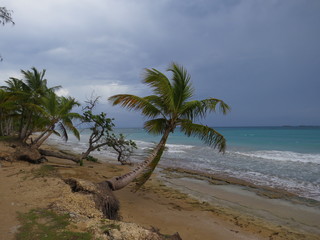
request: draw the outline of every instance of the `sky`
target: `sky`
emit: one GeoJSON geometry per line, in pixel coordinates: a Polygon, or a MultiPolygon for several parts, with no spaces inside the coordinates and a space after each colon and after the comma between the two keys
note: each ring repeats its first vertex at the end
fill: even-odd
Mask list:
{"type": "Polygon", "coordinates": [[[58,94],[74,97],[83,103],[92,95],[101,97],[97,110],[106,112],[107,116],[115,118],[115,122],[118,127],[141,127],[145,119],[138,113],[112,106],[107,100],[113,94],[127,93],[143,96],[151,94],[150,89],[141,82],[143,72],[145,68],[155,68],[170,76],[166,71],[170,63],[175,62],[185,67],[191,75],[191,80],[195,90],[194,98],[199,100],[211,97],[220,98],[231,106],[231,112],[224,116],[218,113],[210,114],[202,123],[211,126],[271,126],[294,125],[320,125],[320,0],[117,0],[0,0],[0,6],[12,10],[12,15],[15,25],[9,24],[0,27],[0,53],[3,59],[0,63],[0,85],[5,85],[5,81],[12,77],[22,78],[20,70],[30,70],[33,66],[39,70],[46,69],[46,76],[49,86],[63,85],[58,94]]]}

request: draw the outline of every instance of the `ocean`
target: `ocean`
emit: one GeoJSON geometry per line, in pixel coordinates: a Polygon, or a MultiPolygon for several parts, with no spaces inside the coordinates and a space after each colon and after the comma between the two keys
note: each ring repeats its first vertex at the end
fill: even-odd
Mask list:
{"type": "MultiPolygon", "coordinates": [[[[194,170],[209,173],[217,173],[251,182],[257,185],[273,187],[289,191],[303,197],[320,201],[320,127],[226,127],[224,128],[214,128],[227,138],[227,150],[225,154],[220,153],[216,150],[204,145],[201,141],[196,138],[186,136],[177,129],[169,138],[167,144],[167,148],[159,164],[164,167],[176,167],[194,170]]],[[[126,138],[134,140],[137,144],[138,148],[131,157],[132,162],[139,162],[145,157],[149,149],[159,141],[160,136],[154,136],[147,133],[141,128],[123,128],[114,130],[115,132],[124,134],[126,138]]],[[[62,146],[81,152],[85,150],[88,131],[83,131],[81,135],[81,141],[72,138],[62,146]]],[[[97,157],[101,156],[116,157],[115,153],[109,149],[95,152],[97,157]]],[[[61,141],[54,137],[53,141],[61,141]]]]}

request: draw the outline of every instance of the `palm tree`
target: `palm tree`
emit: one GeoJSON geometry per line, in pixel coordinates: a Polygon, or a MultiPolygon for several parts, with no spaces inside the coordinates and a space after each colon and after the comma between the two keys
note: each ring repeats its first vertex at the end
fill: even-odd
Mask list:
{"type": "MultiPolygon", "coordinates": [[[[42,123],[45,127],[41,134],[33,141],[31,147],[38,149],[43,143],[46,140],[54,133],[55,134],[61,136],[66,140],[68,140],[68,130],[71,131],[79,140],[80,136],[78,131],[73,124],[72,120],[77,118],[81,118],[80,114],[71,112],[72,108],[80,105],[74,98],[70,97],[58,97],[54,92],[50,92],[48,95],[42,98],[42,105],[44,108],[43,117],[39,118],[42,123]],[[56,130],[58,128],[59,132],[56,130]]],[[[37,124],[40,125],[40,123],[37,124]]]]}
{"type": "Polygon", "coordinates": [[[33,71],[27,71],[21,70],[22,75],[23,73],[24,81],[16,78],[11,78],[7,82],[6,80],[7,86],[3,87],[6,91],[10,92],[14,96],[18,97],[16,101],[17,109],[20,116],[19,133],[19,137],[24,143],[28,137],[36,127],[35,123],[42,111],[41,104],[41,99],[49,93],[55,90],[60,88],[62,86],[56,86],[48,89],[47,82],[45,76],[46,70],[39,71],[34,67],[30,69],[33,71]]]}
{"type": "Polygon", "coordinates": [[[212,98],[201,100],[191,100],[194,91],[190,82],[190,76],[184,68],[173,62],[167,70],[172,73],[172,80],[170,80],[162,73],[155,69],[145,69],[145,75],[142,81],[153,89],[154,95],[143,97],[127,94],[123,94],[115,95],[109,98],[113,105],[120,105],[130,110],[137,110],[141,111],[143,115],[151,119],[144,123],[144,128],[150,133],[163,135],[160,141],[149,156],[133,170],[125,175],[113,178],[107,181],[112,190],[117,190],[123,188],[137,178],[137,184],[136,189],[142,186],[148,179],[157,165],[163,153],[169,134],[173,132],[179,126],[182,132],[189,136],[193,135],[201,139],[207,144],[216,148],[221,152],[224,152],[226,147],[226,139],[218,132],[210,127],[196,123],[196,121],[204,118],[209,112],[216,112],[217,106],[224,115],[230,110],[229,106],[220,99],[212,98]]]}
{"type": "Polygon", "coordinates": [[[0,89],[0,136],[4,136],[12,134],[13,128],[14,105],[14,101],[16,100],[15,96],[12,95],[2,89],[0,89]]]}

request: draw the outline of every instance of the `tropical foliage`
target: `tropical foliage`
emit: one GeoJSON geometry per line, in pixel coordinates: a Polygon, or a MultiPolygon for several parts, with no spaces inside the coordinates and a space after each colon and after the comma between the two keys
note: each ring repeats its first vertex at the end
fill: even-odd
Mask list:
{"type": "MultiPolygon", "coordinates": [[[[12,11],[7,9],[5,8],[7,7],[0,7],[0,25],[6,25],[4,24],[9,23],[16,24],[13,22],[12,15],[11,17],[12,11]]],[[[0,63],[3,59],[0,54],[0,63]]]]}
{"type": "Polygon", "coordinates": [[[80,104],[73,98],[60,97],[54,92],[61,86],[48,87],[45,77],[46,70],[40,71],[33,67],[32,69],[27,71],[21,70],[24,79],[11,78],[6,81],[7,86],[2,86],[0,90],[0,117],[1,121],[0,128],[0,136],[8,135],[17,136],[21,141],[25,143],[30,139],[32,148],[37,148],[53,133],[61,136],[67,139],[68,137],[67,133],[70,131],[77,137],[79,137],[79,133],[73,125],[72,119],[80,118],[79,114],[71,112],[73,107],[80,104]],[[42,133],[34,140],[29,137],[36,132],[42,133]]]}
{"type": "Polygon", "coordinates": [[[115,95],[109,98],[113,105],[120,105],[130,110],[136,110],[141,112],[146,117],[150,119],[145,122],[144,127],[149,133],[162,135],[161,140],[147,159],[131,172],[122,176],[111,179],[109,183],[114,190],[120,189],[136,179],[137,183],[137,189],[143,185],[149,178],[160,160],[165,147],[166,142],[170,133],[174,132],[177,127],[180,127],[181,131],[188,136],[194,136],[200,138],[205,143],[216,148],[221,152],[224,152],[226,147],[226,141],[223,135],[222,135],[213,128],[197,123],[197,121],[205,118],[208,113],[218,110],[225,114],[230,110],[229,106],[221,100],[216,98],[210,98],[202,100],[193,100],[194,90],[190,81],[190,76],[184,68],[173,62],[167,70],[172,73],[171,81],[167,76],[155,69],[145,69],[145,74],[142,82],[146,84],[152,88],[154,94],[143,97],[127,94],[121,94],[115,95]]]}

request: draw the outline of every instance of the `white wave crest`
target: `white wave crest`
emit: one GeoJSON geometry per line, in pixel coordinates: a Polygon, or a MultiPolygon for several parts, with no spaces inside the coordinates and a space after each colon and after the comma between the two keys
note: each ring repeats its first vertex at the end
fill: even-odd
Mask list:
{"type": "Polygon", "coordinates": [[[320,154],[313,154],[299,153],[288,151],[277,151],[274,150],[270,151],[264,151],[244,152],[237,152],[235,153],[244,156],[255,158],[259,158],[263,159],[281,161],[291,161],[295,162],[312,163],[320,164],[320,154]]]}
{"type": "Polygon", "coordinates": [[[185,150],[193,148],[195,146],[190,145],[186,145],[170,144],[166,144],[168,154],[169,153],[183,153],[187,152],[185,150]]]}

